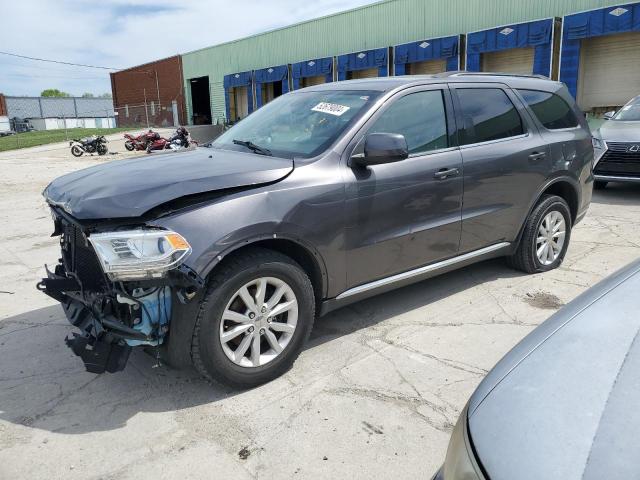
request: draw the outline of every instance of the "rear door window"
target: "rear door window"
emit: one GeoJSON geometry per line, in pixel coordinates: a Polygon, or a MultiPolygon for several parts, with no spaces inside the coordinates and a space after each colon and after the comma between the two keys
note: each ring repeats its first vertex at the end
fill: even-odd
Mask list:
{"type": "Polygon", "coordinates": [[[518,91],[543,126],[550,130],[577,127],[579,124],[578,119],[573,111],[566,101],[557,95],[549,92],[519,89],[518,91]]]}
{"type": "Polygon", "coordinates": [[[409,94],[397,100],[385,110],[367,133],[394,133],[404,135],[411,155],[419,155],[431,151],[448,147],[447,123],[442,90],[430,90],[409,94]]]}
{"type": "Polygon", "coordinates": [[[457,88],[456,92],[460,102],[464,123],[464,130],[462,136],[462,145],[486,142],[521,135],[524,131],[521,118],[514,105],[504,91],[498,88],[457,88]]]}

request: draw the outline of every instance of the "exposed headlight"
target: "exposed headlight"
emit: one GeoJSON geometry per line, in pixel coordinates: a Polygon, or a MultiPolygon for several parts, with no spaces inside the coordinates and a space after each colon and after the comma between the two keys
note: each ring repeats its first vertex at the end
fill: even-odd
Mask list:
{"type": "Polygon", "coordinates": [[[451,437],[446,456],[445,462],[442,468],[434,478],[434,480],[481,480],[484,478],[475,459],[468,435],[467,426],[467,408],[465,408],[460,415],[451,437]]]}
{"type": "Polygon", "coordinates": [[[191,252],[191,246],[182,236],[175,232],[164,230],[141,230],[121,231],[93,234],[88,237],[96,252],[105,273],[114,281],[164,277],[167,271],[180,265],[191,252]]]}
{"type": "Polygon", "coordinates": [[[592,143],[594,150],[594,167],[604,154],[608,148],[606,142],[597,136],[592,136],[592,143]]]}

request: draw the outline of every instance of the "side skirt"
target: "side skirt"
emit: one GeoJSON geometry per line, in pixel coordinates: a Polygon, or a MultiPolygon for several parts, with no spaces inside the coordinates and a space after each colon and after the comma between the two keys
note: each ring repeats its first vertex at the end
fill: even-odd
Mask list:
{"type": "Polygon", "coordinates": [[[512,254],[513,246],[508,242],[502,242],[454,257],[408,271],[397,274],[368,283],[354,287],[340,294],[334,298],[323,301],[320,311],[320,316],[347,305],[382,293],[427,279],[480,261],[512,254]]]}

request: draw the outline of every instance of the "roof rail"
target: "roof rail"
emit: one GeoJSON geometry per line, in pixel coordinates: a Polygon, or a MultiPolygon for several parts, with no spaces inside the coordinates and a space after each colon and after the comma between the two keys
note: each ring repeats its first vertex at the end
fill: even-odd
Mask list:
{"type": "Polygon", "coordinates": [[[537,74],[518,74],[499,72],[480,72],[458,71],[451,72],[447,72],[437,75],[440,76],[450,77],[465,76],[491,76],[502,77],[500,76],[509,77],[534,78],[546,80],[549,80],[549,78],[543,75],[537,74]]]}

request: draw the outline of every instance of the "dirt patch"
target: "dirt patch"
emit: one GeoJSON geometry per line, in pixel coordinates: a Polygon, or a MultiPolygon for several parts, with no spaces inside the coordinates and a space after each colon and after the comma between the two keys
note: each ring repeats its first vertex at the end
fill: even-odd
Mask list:
{"type": "Polygon", "coordinates": [[[245,460],[249,457],[251,452],[250,451],[247,447],[243,447],[238,453],[238,455],[241,460],[245,460]]]}
{"type": "Polygon", "coordinates": [[[536,292],[532,293],[527,293],[525,298],[525,302],[532,306],[537,308],[544,309],[556,310],[562,307],[565,304],[556,296],[547,292],[536,292]]]}

